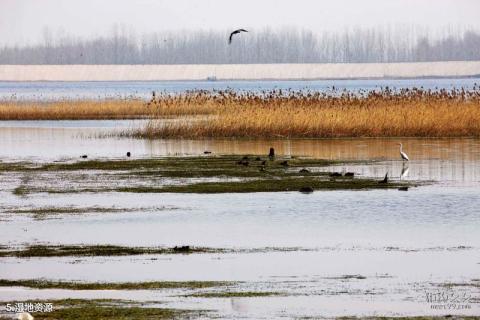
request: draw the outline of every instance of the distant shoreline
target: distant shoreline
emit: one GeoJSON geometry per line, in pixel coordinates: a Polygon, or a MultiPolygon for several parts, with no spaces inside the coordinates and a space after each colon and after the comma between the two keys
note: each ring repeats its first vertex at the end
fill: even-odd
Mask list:
{"type": "Polygon", "coordinates": [[[63,81],[67,82],[74,81],[203,81],[224,81],[261,80],[265,81],[286,80],[363,80],[386,79],[457,78],[480,78],[480,61],[450,61],[446,62],[383,63],[313,64],[233,64],[185,65],[0,65],[0,81],[8,82],[23,81],[63,81]]]}

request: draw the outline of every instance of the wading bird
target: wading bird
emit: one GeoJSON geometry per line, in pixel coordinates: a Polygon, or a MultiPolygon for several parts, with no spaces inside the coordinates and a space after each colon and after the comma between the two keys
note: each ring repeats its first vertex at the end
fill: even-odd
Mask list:
{"type": "Polygon", "coordinates": [[[400,154],[402,159],[406,161],[409,161],[409,158],[405,152],[403,152],[403,147],[402,143],[399,143],[400,147],[400,154]]]}
{"type": "Polygon", "coordinates": [[[230,44],[232,43],[232,39],[235,34],[238,34],[242,32],[248,32],[247,30],[243,29],[238,29],[234,31],[230,34],[228,43],[230,44]]]}

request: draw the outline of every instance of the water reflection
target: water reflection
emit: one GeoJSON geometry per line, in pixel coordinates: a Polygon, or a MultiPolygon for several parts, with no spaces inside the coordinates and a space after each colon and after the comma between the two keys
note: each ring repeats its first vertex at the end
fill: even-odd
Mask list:
{"type": "Polygon", "coordinates": [[[277,154],[291,156],[308,156],[318,158],[336,160],[377,160],[376,164],[367,166],[361,164],[336,167],[330,170],[351,171],[364,176],[383,177],[388,171],[390,177],[397,179],[417,179],[449,182],[480,183],[480,139],[460,138],[445,139],[409,138],[367,138],[345,139],[239,140],[224,139],[206,140],[195,140],[169,139],[151,140],[116,138],[96,138],[103,135],[130,129],[142,125],[145,121],[40,121],[18,122],[0,121],[0,159],[12,161],[25,160],[43,160],[76,159],[82,154],[88,154],[90,158],[109,158],[123,157],[128,150],[135,157],[149,157],[171,155],[198,155],[208,150],[216,154],[251,154],[266,155],[270,147],[274,147],[277,154]],[[397,143],[402,142],[411,160],[407,164],[401,160],[397,143]]]}
{"type": "MultiPolygon", "coordinates": [[[[128,150],[136,157],[202,154],[206,150],[219,154],[267,154],[270,147],[274,147],[277,154],[331,159],[359,160],[353,164],[341,164],[324,170],[354,171],[357,175],[383,177],[387,171],[393,179],[437,180],[450,187],[436,184],[403,192],[395,190],[318,192],[306,196],[297,192],[242,194],[134,194],[130,193],[46,194],[41,193],[20,197],[5,189],[0,191],[0,245],[12,245],[41,243],[64,244],[114,244],[132,246],[172,246],[185,244],[197,246],[236,248],[294,247],[315,249],[306,251],[229,254],[124,257],[0,259],[0,278],[17,279],[39,278],[98,281],[151,281],[230,280],[245,281],[244,290],[288,292],[291,296],[248,299],[188,299],[178,294],[166,296],[163,290],[126,292],[122,291],[97,292],[8,288],[0,290],[0,300],[44,299],[85,297],[122,298],[144,301],[160,301],[168,307],[216,310],[225,318],[269,318],[274,313],[290,318],[306,316],[373,315],[377,314],[414,315],[432,313],[417,296],[417,287],[433,288],[435,283],[468,282],[478,274],[480,240],[478,230],[480,225],[478,187],[480,179],[480,139],[406,139],[252,140],[150,140],[96,138],[97,135],[128,129],[141,124],[130,121],[33,121],[29,122],[0,122],[0,161],[17,161],[21,160],[52,161],[77,158],[83,153],[92,158],[124,158],[128,150]],[[111,207],[128,208],[125,212],[62,216],[57,219],[35,220],[20,214],[8,214],[1,210],[18,208],[75,207],[111,207]],[[349,281],[328,279],[349,274],[360,274],[367,279],[349,281]],[[412,161],[403,162],[399,154],[397,142],[401,142],[412,161]],[[375,163],[366,165],[361,161],[374,159],[375,163]],[[160,209],[139,211],[139,207],[160,209]]],[[[3,172],[2,179],[4,187],[18,182],[14,172],[3,172]]]]}

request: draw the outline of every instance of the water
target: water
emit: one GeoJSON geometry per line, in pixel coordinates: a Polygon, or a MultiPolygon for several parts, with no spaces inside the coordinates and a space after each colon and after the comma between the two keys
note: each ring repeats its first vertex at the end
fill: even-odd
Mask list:
{"type": "Polygon", "coordinates": [[[10,215],[7,221],[10,227],[2,230],[0,241],[16,245],[40,239],[45,242],[60,243],[98,243],[139,246],[174,246],[182,243],[208,247],[251,248],[276,247],[299,247],[313,249],[345,249],[358,248],[382,250],[388,247],[411,249],[446,248],[461,246],[480,247],[477,231],[480,225],[477,209],[480,204],[477,189],[472,187],[450,188],[444,192],[445,187],[431,186],[414,189],[408,192],[400,192],[396,190],[319,192],[307,196],[296,192],[292,193],[226,194],[215,195],[173,194],[154,195],[150,194],[100,194],[60,195],[40,194],[30,196],[19,203],[18,198],[5,195],[0,204],[3,208],[11,208],[19,204],[25,207],[43,207],[54,204],[58,207],[110,206],[114,203],[117,208],[131,208],[124,213],[108,214],[92,214],[88,216],[73,216],[68,219],[51,219],[35,222],[40,228],[30,228],[32,219],[16,219],[10,215]],[[138,206],[145,208],[139,212],[134,210],[138,206]],[[20,232],[23,227],[29,228],[28,232],[20,232]],[[126,232],[135,236],[125,237],[126,232]]]}
{"type": "Polygon", "coordinates": [[[333,160],[376,160],[376,163],[368,166],[351,164],[325,169],[335,171],[353,171],[360,175],[370,177],[383,177],[387,171],[393,177],[407,179],[433,180],[444,183],[453,183],[474,184],[480,182],[480,139],[437,139],[399,138],[313,139],[273,140],[232,140],[228,139],[200,140],[152,140],[117,138],[95,138],[144,125],[144,120],[131,120],[85,121],[0,121],[0,159],[7,161],[37,161],[76,160],[85,153],[92,159],[100,159],[123,158],[128,150],[134,158],[182,155],[199,155],[208,150],[216,154],[249,154],[266,155],[270,147],[274,147],[277,154],[289,156],[305,156],[333,160]],[[398,142],[403,142],[404,149],[412,160],[407,165],[400,160],[398,142]]]}
{"type": "Polygon", "coordinates": [[[83,99],[130,98],[134,97],[141,98],[150,98],[152,91],[171,93],[180,93],[190,90],[220,90],[231,89],[239,91],[259,92],[265,90],[281,89],[285,90],[330,92],[334,86],[338,90],[346,89],[353,92],[361,90],[374,90],[387,87],[399,89],[404,88],[422,87],[428,90],[460,88],[471,89],[480,82],[478,78],[441,78],[439,79],[396,79],[374,80],[327,80],[305,81],[149,81],[145,82],[139,81],[113,82],[0,82],[0,101],[13,99],[24,100],[36,100],[83,99]]]}
{"type": "MultiPolygon", "coordinates": [[[[0,214],[0,244],[15,246],[34,243],[61,244],[109,244],[133,246],[163,246],[188,245],[246,250],[239,253],[161,256],[75,258],[0,258],[0,278],[15,279],[39,278],[90,281],[182,281],[197,280],[242,281],[231,290],[283,292],[287,296],[255,298],[181,298],[177,296],[199,292],[184,290],[97,291],[35,290],[16,288],[0,288],[0,300],[79,298],[114,298],[156,302],[168,307],[212,309],[221,317],[274,318],[278,317],[364,315],[439,315],[447,312],[429,309],[424,290],[440,290],[445,283],[470,283],[478,277],[480,246],[480,196],[480,139],[380,139],[288,140],[153,140],[94,138],[99,133],[109,133],[143,124],[133,121],[30,121],[32,122],[0,122],[0,160],[5,161],[72,161],[85,152],[92,159],[123,158],[127,150],[137,158],[162,156],[203,154],[206,149],[218,154],[265,154],[272,145],[278,154],[349,160],[377,160],[372,164],[349,164],[325,169],[335,171],[352,171],[363,177],[382,177],[388,171],[392,178],[431,181],[435,183],[401,192],[396,190],[315,192],[309,196],[295,192],[209,195],[183,194],[34,194],[23,197],[14,196],[11,191],[19,182],[14,173],[2,172],[0,210],[58,207],[112,207],[125,209],[116,213],[93,213],[55,217],[39,220],[27,215],[0,214]],[[401,141],[412,160],[407,164],[400,161],[397,143],[401,141]],[[360,275],[366,279],[343,280],[344,275],[360,275]]],[[[461,287],[475,297],[480,295],[478,286],[461,287]]],[[[479,314],[478,303],[472,303],[472,308],[459,314],[479,314]]]]}
{"type": "MultiPolygon", "coordinates": [[[[0,245],[49,244],[111,244],[133,246],[166,246],[187,245],[242,250],[237,253],[178,255],[147,255],[128,257],[0,258],[0,279],[21,279],[42,278],[58,280],[105,281],[180,281],[199,280],[242,281],[229,289],[236,291],[279,291],[281,296],[249,298],[187,298],[182,295],[203,292],[199,290],[77,291],[48,289],[0,288],[0,301],[22,301],[26,299],[105,298],[147,301],[163,307],[212,310],[219,318],[266,318],[361,316],[398,316],[455,314],[476,315],[480,313],[480,287],[474,284],[480,272],[480,139],[417,139],[411,138],[276,140],[155,140],[104,138],[99,137],[141,126],[145,121],[0,121],[0,162],[27,161],[42,162],[79,160],[80,155],[87,154],[90,159],[124,159],[128,150],[134,158],[201,154],[207,150],[217,154],[266,154],[272,146],[278,155],[312,157],[336,160],[355,160],[359,163],[341,164],[324,170],[355,172],[356,176],[382,178],[387,171],[392,179],[429,182],[404,193],[396,190],[355,191],[323,191],[307,195],[296,192],[241,194],[141,194],[119,193],[59,194],[32,193],[26,196],[13,195],[12,190],[21,183],[22,176],[14,172],[0,172],[0,245]],[[425,292],[445,290],[445,283],[467,284],[452,289],[454,293],[468,292],[473,298],[468,310],[434,310],[426,300],[425,292]],[[27,214],[8,214],[11,209],[37,209],[51,207],[88,208],[85,214],[67,214],[39,219],[27,214]],[[87,212],[91,207],[117,208],[122,211],[112,213],[87,212]],[[398,147],[400,141],[411,160],[408,164],[401,161],[398,147]],[[345,275],[360,275],[362,278],[345,278],[345,275]]],[[[7,98],[15,91],[18,99],[99,98],[134,95],[147,98],[152,90],[178,92],[193,88],[223,88],[229,86],[239,90],[257,90],[277,87],[310,88],[325,90],[332,86],[367,89],[382,86],[423,86],[428,87],[473,86],[474,79],[279,82],[103,83],[0,83],[0,97],[7,98]]],[[[62,184],[62,177],[54,174],[41,177],[50,184],[62,184]]]]}

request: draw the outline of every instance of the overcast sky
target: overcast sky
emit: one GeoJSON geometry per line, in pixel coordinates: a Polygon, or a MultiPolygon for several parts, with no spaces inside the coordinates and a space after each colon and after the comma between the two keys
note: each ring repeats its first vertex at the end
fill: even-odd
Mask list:
{"type": "Polygon", "coordinates": [[[347,27],[407,24],[443,28],[448,25],[457,27],[466,25],[480,30],[480,0],[134,0],[0,0],[0,44],[22,43],[27,44],[42,40],[42,31],[46,25],[54,31],[61,30],[72,35],[85,37],[108,34],[115,23],[132,28],[139,34],[165,30],[178,30],[199,28],[207,30],[214,29],[226,30],[239,27],[252,28],[291,26],[321,31],[342,29],[347,27]]]}

